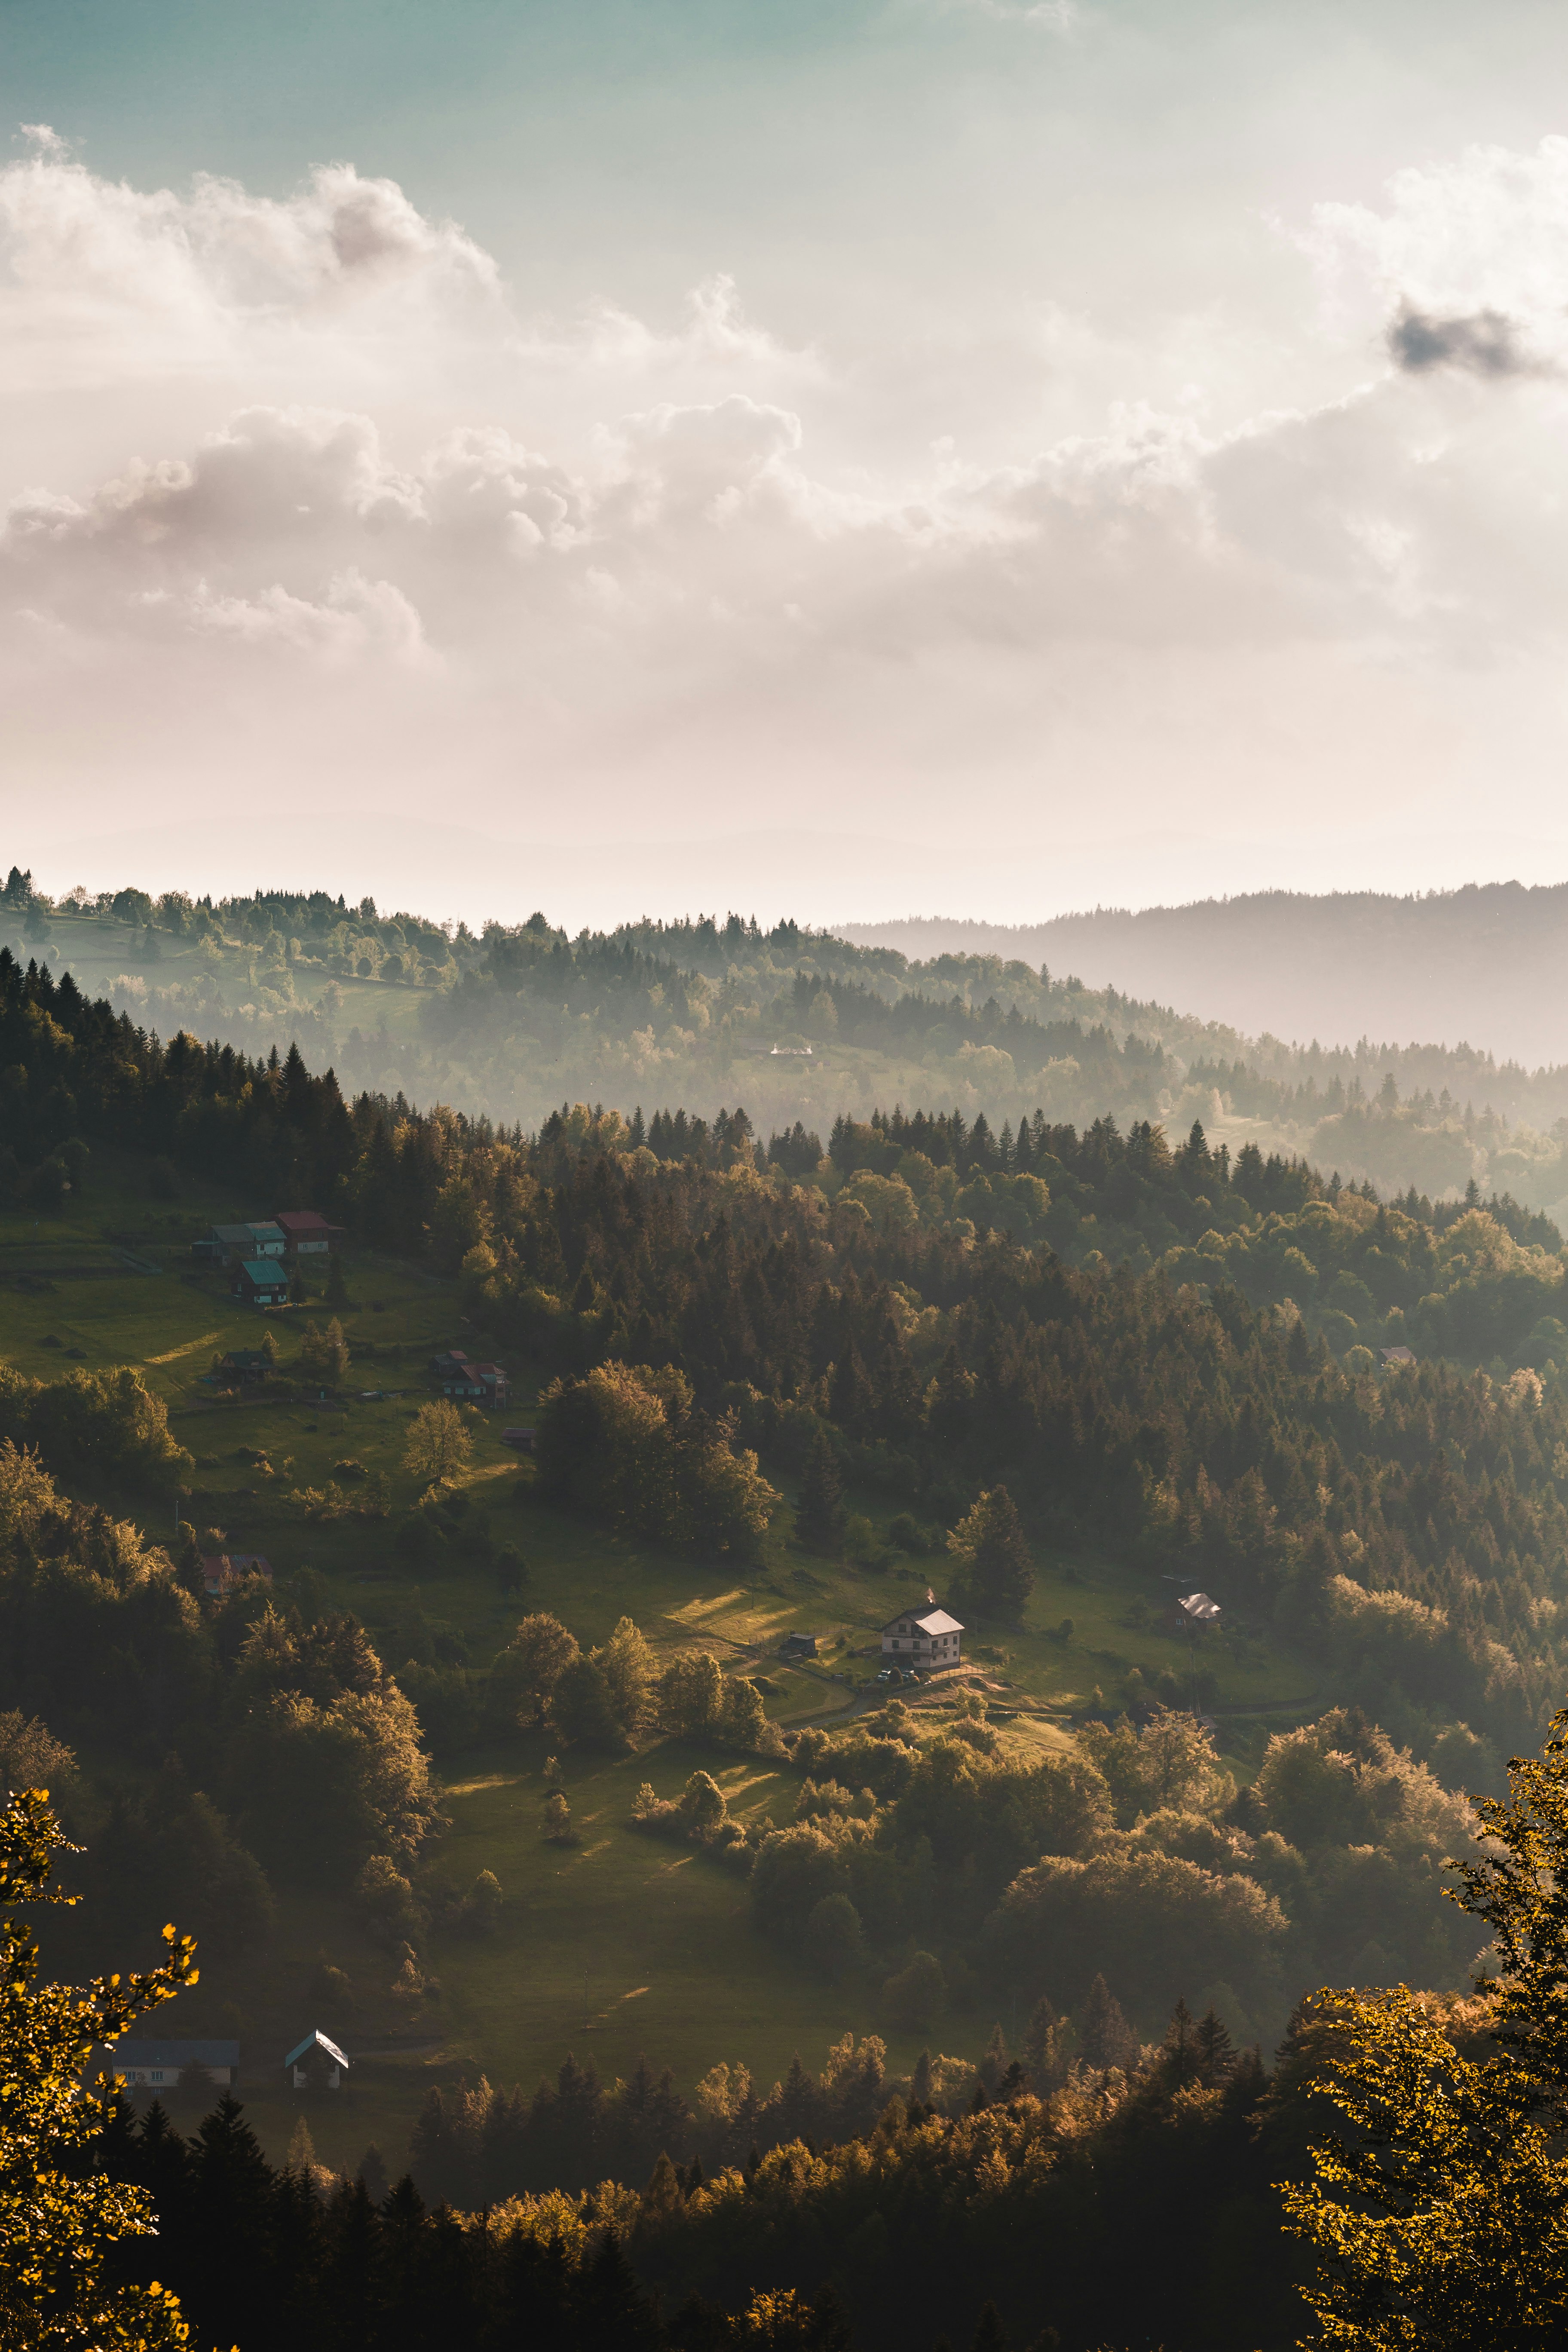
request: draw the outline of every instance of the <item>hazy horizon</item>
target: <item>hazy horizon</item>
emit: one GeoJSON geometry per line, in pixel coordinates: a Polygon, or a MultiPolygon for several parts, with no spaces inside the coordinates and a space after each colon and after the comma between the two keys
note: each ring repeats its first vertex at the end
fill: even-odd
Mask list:
{"type": "Polygon", "coordinates": [[[0,89],[16,132],[0,176],[0,563],[7,849],[56,889],[132,879],[217,889],[317,879],[357,839],[369,889],[513,919],[550,898],[574,926],[727,902],[828,924],[927,910],[1011,921],[1270,887],[1416,889],[1568,874],[1557,514],[1568,334],[1568,149],[1550,101],[1568,24],[1542,6],[1350,9],[906,0],[773,15],[742,0],[641,13],[621,5],[309,10],[159,0],[135,21],[91,0],[12,27],[0,89]]]}

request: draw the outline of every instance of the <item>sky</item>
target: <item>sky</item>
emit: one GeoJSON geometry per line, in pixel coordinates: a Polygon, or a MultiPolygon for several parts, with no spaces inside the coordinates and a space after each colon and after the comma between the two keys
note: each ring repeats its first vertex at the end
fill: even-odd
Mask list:
{"type": "Polygon", "coordinates": [[[930,912],[1006,921],[1266,887],[1420,888],[1568,876],[1564,425],[1568,405],[1568,14],[1542,5],[1256,0],[282,0],[263,12],[230,0],[0,0],[0,855],[47,887],[329,887],[443,914],[594,923],[710,908],[826,922],[930,912]]]}

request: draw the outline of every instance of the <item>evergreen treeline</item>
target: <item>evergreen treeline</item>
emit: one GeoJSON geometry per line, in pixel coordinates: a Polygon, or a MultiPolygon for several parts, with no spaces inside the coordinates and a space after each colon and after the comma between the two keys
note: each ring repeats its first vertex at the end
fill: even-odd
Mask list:
{"type": "MultiPolygon", "coordinates": [[[[1213,2346],[1219,2352],[1290,2343],[1300,2325],[1300,2254],[1281,2236],[1276,2181],[1303,2170],[1320,2029],[1298,2019],[1271,2077],[1254,2053],[1237,2054],[1218,2021],[1178,2009],[1161,2044],[1081,2059],[1046,2084],[996,2037],[966,2100],[941,2105],[879,2079],[874,2048],[838,2053],[820,2084],[797,2068],[781,2093],[799,2117],[794,2136],[713,2162],[668,2153],[693,2137],[670,2092],[646,2071],[608,2093],[574,2065],[564,2069],[537,2154],[568,2179],[622,2140],[647,2160],[632,2183],[494,2195],[485,2206],[426,2205],[414,2179],[388,2189],[374,2148],[352,2181],[313,2167],[302,2147],[291,2168],[268,2166],[233,2097],[225,2096],[187,2141],[157,2105],[137,2116],[121,2102],[100,2147],[103,2168],[151,2189],[160,2216],[156,2242],[125,2241],[114,2257],[128,2274],[173,2284],[201,2341],[241,2341],[247,2352],[515,2345],[700,2352],[731,2343],[826,2352],[950,2343],[982,2352],[1159,2343],[1213,2346]]],[[[515,2103],[484,2087],[427,2106],[417,2147],[432,2195],[473,2197],[520,2125],[515,2103]]]]}
{"type": "Polygon", "coordinates": [[[0,897],[0,940],[56,962],[81,953],[103,964],[118,1005],[171,1033],[185,1025],[256,1053],[294,1035],[318,1067],[332,1060],[352,1087],[459,1100],[469,1111],[536,1125],[560,1090],[626,1102],[658,1088],[706,1114],[738,1089],[784,1125],[927,1089],[999,1120],[1044,1102],[1058,1121],[1159,1119],[1177,1129],[1224,1115],[1258,1123],[1273,1145],[1385,1187],[1460,1192],[1472,1175],[1547,1206],[1568,1194],[1568,1165],[1555,1124],[1568,1108],[1568,1071],[1525,1069],[1472,1048],[1362,1040],[1352,1049],[1254,1037],[1011,957],[970,950],[910,961],[895,950],[739,919],[634,924],[570,939],[538,915],[518,928],[489,924],[482,933],[325,893],[266,892],[216,901],[129,889],[52,906],[16,867],[0,897]],[[795,1058],[750,1059],[781,1042],[795,1058]]]}

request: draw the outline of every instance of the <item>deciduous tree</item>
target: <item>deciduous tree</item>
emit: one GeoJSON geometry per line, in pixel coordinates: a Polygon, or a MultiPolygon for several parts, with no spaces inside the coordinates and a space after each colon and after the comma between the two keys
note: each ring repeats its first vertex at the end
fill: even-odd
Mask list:
{"type": "MultiPolygon", "coordinates": [[[[174,2351],[188,2336],[175,2294],[162,2284],[145,2286],[111,2284],[107,2260],[117,2241],[154,2231],[153,2203],[145,2190],[113,2180],[83,2159],[116,2109],[114,2097],[84,2089],[81,2078],[94,2048],[112,2044],[139,2019],[196,1981],[194,1942],[165,1927],[168,1958],[152,1972],[98,1979],[85,1988],[40,1982],[37,1943],[26,1925],[9,1916],[0,1925],[0,2343],[45,2352],[174,2351]]],[[[0,1900],[7,1905],[71,1902],[50,1885],[53,1853],[66,1844],[41,1788],[14,1795],[0,1819],[0,1900]]]]}

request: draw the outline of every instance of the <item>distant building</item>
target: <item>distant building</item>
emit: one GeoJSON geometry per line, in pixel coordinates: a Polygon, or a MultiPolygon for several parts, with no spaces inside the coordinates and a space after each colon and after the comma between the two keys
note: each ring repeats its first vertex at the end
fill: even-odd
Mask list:
{"type": "Polygon", "coordinates": [[[251,1240],[249,1256],[281,1259],[286,1254],[287,1244],[281,1226],[276,1221],[268,1220],[251,1223],[247,1229],[251,1240]]]}
{"type": "Polygon", "coordinates": [[[1401,1345],[1384,1349],[1380,1351],[1384,1368],[1393,1368],[1414,1365],[1417,1360],[1413,1351],[1407,1346],[1401,1345]]]}
{"type": "Polygon", "coordinates": [[[905,1611],[881,1629],[881,1650],[885,1660],[902,1667],[921,1666],[932,1669],[955,1665],[961,1661],[962,1623],[932,1601],[928,1593],[928,1606],[905,1611]]]}
{"type": "Polygon", "coordinates": [[[818,1637],[805,1633],[796,1632],[787,1635],[783,1643],[780,1654],[785,1659],[816,1658],[818,1653],[818,1637]]]}
{"type": "Polygon", "coordinates": [[[240,1260],[236,1269],[232,1287],[233,1295],[247,1303],[265,1307],[287,1305],[289,1291],[289,1275],[279,1257],[257,1257],[240,1260]]]}
{"type": "Polygon", "coordinates": [[[223,1598],[248,1575],[259,1575],[268,1583],[272,1582],[273,1572],[268,1559],[265,1556],[225,1553],[201,1556],[205,1590],[209,1597],[223,1598]]]}
{"type": "Polygon", "coordinates": [[[216,1224],[211,1228],[210,1248],[221,1263],[230,1258],[242,1259],[258,1255],[254,1247],[252,1228],[247,1224],[216,1224]]]}
{"type": "Polygon", "coordinates": [[[239,2046],[237,2041],[127,2040],[95,2054],[99,2063],[91,2070],[121,2074],[131,2087],[147,2087],[156,2091],[172,2089],[188,2070],[199,2069],[210,2077],[215,2088],[233,2088],[238,2081],[239,2046]]]}
{"type": "Polygon", "coordinates": [[[352,2064],[347,2055],[328,2037],[317,2028],[298,2043],[283,2062],[289,2086],[298,2091],[320,2082],[331,2090],[340,2088],[352,2064]]]}
{"type": "Polygon", "coordinates": [[[342,1229],[331,1225],[316,1211],[279,1212],[274,1222],[283,1234],[287,1254],[298,1257],[329,1255],[341,1238],[342,1229]]]}
{"type": "Polygon", "coordinates": [[[525,1426],[516,1426],[503,1429],[500,1434],[503,1443],[521,1452],[534,1453],[536,1444],[536,1429],[525,1426]]]}
{"type": "Polygon", "coordinates": [[[1177,1598],[1175,1607],[1179,1619],[1189,1626],[1213,1625],[1222,1615],[1222,1608],[1205,1592],[1195,1591],[1186,1596],[1177,1598]]]}
{"type": "Polygon", "coordinates": [[[468,1401],[496,1407],[508,1403],[510,1396],[509,1375],[504,1368],[493,1363],[473,1361],[463,1349],[450,1349],[429,1359],[429,1370],[440,1385],[444,1395],[455,1401],[468,1401]]]}
{"type": "Polygon", "coordinates": [[[247,1386],[257,1385],[263,1381],[273,1368],[273,1360],[264,1349],[233,1349],[221,1358],[218,1368],[219,1374],[232,1385],[247,1386]]]}

